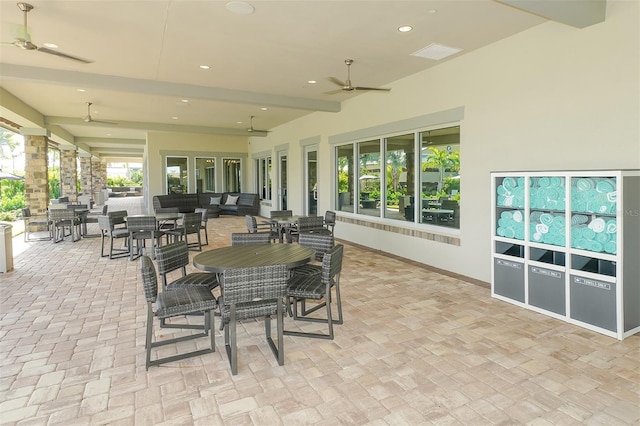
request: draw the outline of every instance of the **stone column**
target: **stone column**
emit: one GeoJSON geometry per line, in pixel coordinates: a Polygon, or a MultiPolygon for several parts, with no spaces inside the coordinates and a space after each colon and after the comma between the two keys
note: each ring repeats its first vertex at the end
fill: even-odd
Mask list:
{"type": "Polygon", "coordinates": [[[92,183],[93,191],[99,191],[107,187],[106,178],[106,164],[97,159],[97,161],[92,159],[92,183]]]}
{"type": "Polygon", "coordinates": [[[60,152],[61,154],[61,168],[60,172],[61,176],[61,196],[68,196],[70,201],[77,201],[77,170],[76,149],[69,149],[61,148],[60,152]]]}
{"type": "Polygon", "coordinates": [[[24,137],[25,145],[25,205],[31,209],[32,214],[42,214],[46,212],[49,202],[48,171],[47,153],[48,145],[48,135],[46,129],[36,129],[22,128],[21,132],[24,137]]]}
{"type": "Polygon", "coordinates": [[[81,192],[85,195],[91,195],[93,198],[93,194],[95,191],[92,185],[92,165],[91,156],[87,154],[87,155],[80,154],[80,163],[81,185],[81,192]]]}

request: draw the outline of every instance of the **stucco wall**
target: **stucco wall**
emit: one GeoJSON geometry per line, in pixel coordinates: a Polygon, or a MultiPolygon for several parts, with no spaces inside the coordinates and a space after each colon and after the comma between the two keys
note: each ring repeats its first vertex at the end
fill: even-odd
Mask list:
{"type": "Polygon", "coordinates": [[[366,94],[345,102],[340,113],[314,113],[273,130],[266,139],[262,137],[259,149],[250,144],[250,153],[288,144],[289,174],[289,207],[297,213],[302,211],[302,157],[301,140],[319,136],[319,213],[334,207],[330,189],[332,174],[330,136],[458,107],[464,107],[464,119],[461,123],[461,246],[455,246],[341,223],[335,228],[338,237],[481,280],[490,282],[490,190],[490,171],[511,170],[560,170],[640,168],[640,83],[639,2],[625,1],[608,1],[607,21],[584,29],[548,22],[497,43],[391,84],[392,92],[366,94]]]}

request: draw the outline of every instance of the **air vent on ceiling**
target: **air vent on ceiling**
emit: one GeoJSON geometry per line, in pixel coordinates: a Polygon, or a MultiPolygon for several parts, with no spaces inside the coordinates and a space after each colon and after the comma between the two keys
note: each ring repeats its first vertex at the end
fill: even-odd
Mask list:
{"type": "Polygon", "coordinates": [[[438,60],[442,59],[455,54],[461,51],[463,49],[451,47],[436,43],[433,43],[411,54],[411,56],[415,56],[429,59],[438,60]]]}

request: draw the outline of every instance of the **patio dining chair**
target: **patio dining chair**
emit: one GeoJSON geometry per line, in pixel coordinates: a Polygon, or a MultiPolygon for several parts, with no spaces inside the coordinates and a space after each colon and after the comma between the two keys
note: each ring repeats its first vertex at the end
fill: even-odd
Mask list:
{"type": "Polygon", "coordinates": [[[80,219],[72,209],[54,209],[49,212],[53,234],[53,242],[56,243],[63,241],[66,236],[71,236],[72,241],[78,241],[81,237],[81,223],[80,219]]]}
{"type": "Polygon", "coordinates": [[[130,248],[128,244],[129,235],[129,231],[126,227],[125,217],[127,216],[127,211],[125,210],[109,212],[106,215],[102,215],[98,217],[98,222],[101,232],[101,257],[108,257],[112,259],[129,256],[130,252],[130,248]],[[119,238],[125,242],[125,248],[115,248],[113,242],[119,238]],[[108,238],[110,243],[108,255],[104,253],[104,243],[106,238],[108,238]]]}
{"type": "MultiPolygon", "coordinates": [[[[329,252],[334,246],[334,237],[330,235],[312,234],[305,233],[300,234],[298,244],[302,246],[311,248],[315,250],[315,260],[321,262],[323,261],[325,253],[329,252]]],[[[322,264],[307,263],[292,270],[292,274],[313,275],[320,275],[322,272],[322,264]]]]}
{"type": "Polygon", "coordinates": [[[46,215],[33,215],[29,207],[22,208],[22,217],[24,224],[24,242],[35,241],[39,241],[52,240],[53,236],[53,231],[50,218],[46,215]],[[48,233],[48,237],[32,237],[30,234],[44,230],[48,233]]]}
{"type": "Polygon", "coordinates": [[[283,299],[286,293],[289,271],[285,265],[270,265],[257,267],[233,269],[226,270],[222,276],[222,295],[220,299],[220,311],[224,327],[225,341],[225,346],[231,368],[232,375],[236,375],[238,371],[237,350],[237,337],[236,330],[238,321],[263,317],[265,322],[265,334],[267,342],[277,360],[279,365],[284,365],[284,341],[283,337],[284,321],[284,314],[283,299]],[[271,315],[276,315],[277,329],[277,347],[273,340],[271,330],[271,315]]]}
{"type": "MultiPolygon", "coordinates": [[[[108,211],[108,205],[105,204],[102,209],[101,213],[96,213],[90,212],[85,216],[84,220],[87,225],[92,223],[97,224],[98,224],[98,216],[101,215],[106,215],[108,211]]],[[[100,236],[100,233],[96,234],[86,234],[85,237],[96,237],[100,236]]]]}
{"type": "Polygon", "coordinates": [[[201,231],[202,213],[182,213],[182,223],[171,229],[164,230],[168,242],[171,235],[173,238],[173,242],[185,240],[189,249],[193,249],[197,251],[202,251],[201,231]],[[188,241],[189,235],[191,235],[196,233],[197,241],[191,243],[188,241]]]}
{"type": "Polygon", "coordinates": [[[161,244],[162,237],[165,232],[158,230],[156,217],[146,215],[144,216],[127,216],[127,227],[129,234],[130,260],[132,261],[140,257],[143,253],[144,248],[146,248],[146,241],[150,239],[151,245],[151,259],[155,258],[155,253],[157,249],[161,244]]]}
{"type": "Polygon", "coordinates": [[[262,232],[270,234],[270,239],[274,241],[279,237],[277,232],[271,224],[265,223],[258,224],[256,217],[251,215],[245,215],[245,220],[248,233],[255,233],[262,232]]]}
{"type": "Polygon", "coordinates": [[[324,225],[326,229],[330,230],[331,235],[333,235],[336,222],[336,215],[335,211],[328,210],[325,212],[324,221],[324,225]]]}
{"type": "Polygon", "coordinates": [[[197,208],[193,211],[201,214],[201,224],[200,229],[205,232],[204,233],[205,241],[202,245],[204,246],[209,244],[208,241],[208,232],[207,228],[208,222],[208,216],[209,212],[208,209],[204,208],[197,208]]]}
{"type": "Polygon", "coordinates": [[[254,233],[231,233],[231,245],[234,246],[254,244],[270,244],[272,236],[270,232],[258,232],[254,233]]]}
{"type": "Polygon", "coordinates": [[[140,259],[140,268],[147,306],[146,335],[145,341],[146,357],[145,365],[147,370],[150,366],[157,365],[215,352],[214,315],[213,313],[217,306],[217,300],[206,287],[192,286],[159,293],[156,270],[151,259],[144,254],[140,259]],[[173,317],[187,315],[194,313],[204,313],[204,324],[198,328],[203,332],[154,342],[152,341],[154,316],[162,320],[173,317]],[[151,360],[151,348],[208,336],[210,340],[210,348],[192,351],[162,358],[151,360]],[[152,308],[155,303],[155,310],[152,308]]]}
{"type": "Polygon", "coordinates": [[[328,327],[328,333],[285,330],[283,334],[288,335],[332,340],[334,336],[334,324],[343,324],[340,290],[340,274],[342,266],[344,248],[343,244],[339,244],[324,255],[321,274],[306,275],[302,274],[293,274],[289,282],[287,292],[288,303],[293,309],[293,320],[325,323],[328,327]],[[326,318],[313,317],[309,315],[319,310],[326,307],[326,318]],[[331,306],[333,301],[332,290],[335,289],[335,300],[337,312],[337,319],[333,318],[331,306]],[[317,304],[307,310],[307,300],[315,300],[317,304]],[[300,303],[300,312],[298,312],[298,303],[300,303]]]}

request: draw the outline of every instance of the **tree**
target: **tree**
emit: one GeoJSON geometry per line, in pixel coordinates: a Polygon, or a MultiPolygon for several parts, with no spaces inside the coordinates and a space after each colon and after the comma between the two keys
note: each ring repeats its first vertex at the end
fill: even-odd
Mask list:
{"type": "MultiPolygon", "coordinates": [[[[428,149],[430,152],[427,156],[426,161],[423,166],[423,170],[430,167],[437,168],[439,173],[438,188],[437,187],[438,192],[442,191],[443,187],[444,177],[445,170],[453,168],[454,162],[451,158],[451,154],[445,149],[441,150],[437,148],[433,147],[428,149]]],[[[458,165],[459,163],[459,154],[458,156],[458,165]]]]}

